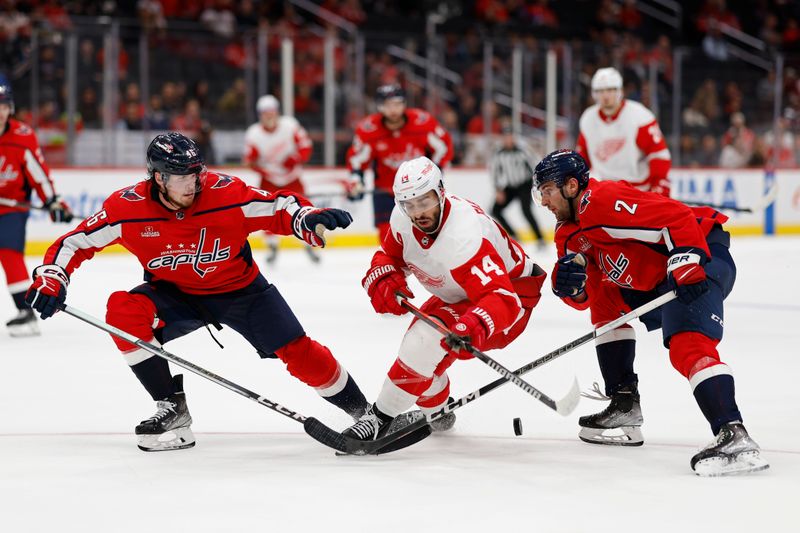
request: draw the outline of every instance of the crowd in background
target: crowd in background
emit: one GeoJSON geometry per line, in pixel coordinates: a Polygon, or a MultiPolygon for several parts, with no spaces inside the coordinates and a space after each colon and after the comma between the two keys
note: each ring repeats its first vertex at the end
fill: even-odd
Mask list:
{"type": "MultiPolygon", "coordinates": [[[[576,88],[569,100],[559,102],[559,114],[575,120],[591,101],[587,83],[597,67],[615,65],[624,73],[626,97],[641,101],[656,112],[668,138],[676,119],[681,124],[678,145],[681,166],[757,167],[777,159],[780,166],[796,166],[800,160],[800,3],[782,0],[684,2],[680,32],[640,12],[634,0],[495,0],[451,1],[321,0],[317,4],[362,29],[366,40],[364,105],[353,107],[337,102],[342,129],[350,131],[363,113],[370,110],[375,87],[398,80],[408,90],[410,103],[433,112],[455,137],[457,162],[469,162],[470,137],[499,132],[508,120],[509,108],[483,101],[484,43],[491,38],[505,44],[496,46],[492,66],[498,88],[510,84],[510,48],[516,44],[538,59],[553,45],[562,57],[567,46],[572,52],[576,88]],[[446,94],[430,95],[386,49],[393,42],[424,56],[425,14],[435,10],[442,15],[435,32],[441,37],[443,65],[462,79],[446,86],[446,94]],[[786,56],[780,119],[773,125],[776,71],[741,66],[730,41],[723,34],[728,27],[759,38],[766,44],[765,56],[778,51],[786,56]],[[676,48],[689,47],[681,87],[684,102],[679,117],[673,117],[670,96],[675,86],[673,63],[676,48]],[[650,87],[650,68],[657,70],[657,87],[650,87]]],[[[0,4],[0,68],[9,75],[18,94],[18,115],[40,129],[66,129],[64,35],[67,30],[107,24],[111,19],[127,21],[119,37],[117,97],[112,118],[102,103],[104,52],[102,34],[82,31],[78,46],[77,128],[176,129],[207,142],[213,129],[244,129],[252,112],[247,109],[245,69],[250,66],[242,36],[259,28],[268,29],[268,68],[274,94],[279,95],[281,37],[295,37],[295,114],[312,132],[320,130],[323,87],[322,34],[308,30],[321,24],[313,15],[285,1],[227,0],[143,0],[115,1],[3,0],[0,4]],[[138,65],[139,37],[144,31],[154,57],[149,86],[143,87],[138,65]],[[39,96],[34,106],[29,98],[32,68],[37,70],[39,96]],[[34,27],[43,31],[36,58],[32,57],[31,37],[34,27]]],[[[527,105],[544,110],[544,61],[535,61],[524,95],[527,105]]],[[[343,45],[336,48],[337,80],[343,80],[347,66],[343,45]]],[[[543,128],[542,118],[526,115],[522,122],[530,129],[543,128]]],[[[570,130],[559,131],[560,142],[570,142],[570,130]]]]}

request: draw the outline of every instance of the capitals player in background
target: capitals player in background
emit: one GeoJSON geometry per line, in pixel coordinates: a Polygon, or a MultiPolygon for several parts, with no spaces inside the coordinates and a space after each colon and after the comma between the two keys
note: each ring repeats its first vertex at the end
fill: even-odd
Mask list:
{"type": "MultiPolygon", "coordinates": [[[[640,190],[653,192],[668,197],[670,193],[668,174],[671,164],[670,152],[653,113],[641,104],[623,97],[623,78],[615,68],[600,68],[594,75],[590,83],[595,104],[584,110],[579,122],[580,131],[576,151],[589,163],[592,176],[600,180],[625,181],[640,190]]],[[[631,326],[625,325],[595,341],[598,363],[605,382],[605,396],[612,398],[611,413],[623,406],[628,414],[621,429],[625,435],[616,440],[584,430],[580,437],[587,441],[628,446],[642,445],[644,441],[640,428],[642,421],[638,389],[638,379],[633,370],[636,343],[635,332],[631,326]],[[618,360],[631,362],[623,366],[631,371],[622,377],[615,374],[618,360]]],[[[577,304],[569,293],[556,284],[553,291],[568,304],[578,309],[589,309],[593,326],[600,327],[616,319],[625,302],[618,286],[603,282],[604,273],[589,266],[587,283],[598,297],[577,304]]],[[[557,225],[554,239],[559,257],[567,256],[566,241],[570,238],[575,242],[577,225],[565,219],[557,225]]],[[[609,423],[608,409],[581,420],[581,424],[596,425],[609,423]]],[[[574,267],[571,263],[559,263],[557,268],[565,272],[574,267]]]]}
{"type": "MultiPolygon", "coordinates": [[[[143,266],[146,282],[127,292],[114,292],[108,300],[106,322],[158,346],[204,326],[225,324],[241,334],[263,358],[279,358],[293,376],[315,389],[321,396],[356,419],[366,411],[367,401],[354,381],[326,347],[308,337],[279,290],[264,278],[253,260],[246,236],[260,229],[296,237],[313,246],[324,246],[325,240],[313,230],[320,224],[330,230],[348,226],[352,219],[345,210],[314,208],[302,195],[289,191],[268,192],[248,186],[238,178],[206,171],[203,158],[195,142],[177,132],[157,135],[147,149],[148,179],[114,193],[104,202],[102,210],[56,241],[47,251],[43,265],[37,268],[26,299],[44,320],[53,314],[65,300],[70,277],[80,264],[107,246],[118,243],[134,254],[143,266]]],[[[175,450],[195,445],[181,375],[172,376],[167,361],[114,337],[114,341],[128,365],[158,406],[155,414],[134,429],[142,451],[175,450]]]]}
{"type": "MultiPolygon", "coordinates": [[[[307,132],[294,117],[280,115],[279,101],[272,95],[264,95],[258,99],[256,107],[259,118],[258,122],[249,126],[245,133],[245,144],[244,163],[260,175],[260,189],[270,192],[281,190],[287,190],[303,195],[304,189],[301,179],[303,164],[308,162],[312,154],[313,144],[307,132]]],[[[267,263],[273,263],[277,257],[278,249],[278,238],[271,234],[267,239],[268,252],[267,263]]],[[[311,246],[305,247],[312,261],[318,262],[319,258],[311,246]]]]}
{"type": "Polygon", "coordinates": [[[453,148],[451,136],[432,115],[420,109],[406,107],[406,93],[398,84],[379,86],[376,96],[378,112],[368,116],[358,125],[352,144],[347,152],[346,161],[350,176],[349,190],[351,199],[360,199],[363,195],[364,171],[372,165],[375,177],[374,190],[372,195],[375,226],[381,239],[388,229],[390,216],[394,206],[392,187],[395,174],[401,163],[420,156],[427,156],[442,170],[453,159],[453,148]]]}
{"type": "Polygon", "coordinates": [[[23,207],[13,207],[3,204],[29,203],[34,190],[48,211],[52,222],[72,222],[73,215],[67,205],[57,194],[35,134],[30,126],[13,118],[14,104],[12,89],[6,78],[0,74],[0,262],[5,273],[8,289],[19,313],[6,323],[10,336],[30,336],[39,334],[39,329],[35,315],[25,303],[25,292],[30,283],[28,271],[24,261],[26,226],[29,210],[23,207]]]}
{"type": "MultiPolygon", "coordinates": [[[[605,296],[586,284],[587,272],[604,273],[603,283],[618,286],[627,306],[617,310],[617,316],[669,291],[675,291],[677,298],[640,318],[649,330],[662,329],[664,347],[668,348],[671,363],[689,382],[696,401],[717,438],[691,459],[691,467],[698,475],[713,476],[758,471],[768,467],[757,445],[748,435],[735,399],[733,374],[721,359],[716,347],[722,338],[724,321],[723,301],[732,291],[737,269],[730,253],[730,235],[722,228],[728,217],[708,207],[693,208],[657,194],[641,191],[624,182],[600,181],[589,177],[588,163],[575,151],[561,150],[547,155],[537,166],[534,173],[534,186],[542,204],[554,214],[559,224],[568,221],[579,228],[565,240],[566,255],[559,259],[553,275],[553,284],[580,305],[605,296]]],[[[582,417],[579,422],[589,442],[614,444],[613,437],[604,442],[602,436],[606,430],[623,425],[636,426],[641,424],[641,412],[631,408],[631,397],[629,393],[627,399],[613,396],[611,406],[600,416],[582,417]]],[[[603,373],[607,387],[615,388],[630,383],[633,378],[633,358],[608,358],[603,373]]]]}
{"type": "MultiPolygon", "coordinates": [[[[440,169],[428,158],[420,157],[402,164],[397,171],[393,188],[396,204],[391,214],[390,227],[362,282],[376,312],[403,315],[408,311],[396,300],[397,291],[413,297],[404,279],[412,273],[432,295],[421,308],[480,350],[502,348],[512,342],[527,326],[533,308],[538,303],[545,273],[503,229],[477,205],[467,200],[446,195],[440,169]]],[[[405,334],[376,402],[356,424],[345,430],[345,434],[363,440],[375,439],[387,433],[392,419],[416,404],[425,412],[436,412],[448,401],[450,386],[447,370],[455,360],[472,358],[471,354],[448,345],[442,335],[427,324],[414,319],[405,334]]],[[[455,420],[455,414],[450,414],[433,422],[434,430],[450,429],[455,420]]]]}

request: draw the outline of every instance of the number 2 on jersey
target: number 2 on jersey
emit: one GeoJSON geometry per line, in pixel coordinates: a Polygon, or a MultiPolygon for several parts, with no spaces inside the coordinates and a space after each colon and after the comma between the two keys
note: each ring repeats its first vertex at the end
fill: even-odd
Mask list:
{"type": "Polygon", "coordinates": [[[493,271],[498,275],[502,275],[503,271],[499,268],[497,264],[493,262],[489,255],[483,257],[482,262],[482,270],[476,265],[471,266],[470,272],[475,275],[480,279],[482,285],[484,286],[491,282],[492,278],[489,276],[493,271]]]}
{"type": "Polygon", "coordinates": [[[617,200],[615,203],[615,211],[621,212],[623,208],[632,215],[633,215],[638,207],[638,203],[631,204],[632,206],[621,200],[617,200]]]}

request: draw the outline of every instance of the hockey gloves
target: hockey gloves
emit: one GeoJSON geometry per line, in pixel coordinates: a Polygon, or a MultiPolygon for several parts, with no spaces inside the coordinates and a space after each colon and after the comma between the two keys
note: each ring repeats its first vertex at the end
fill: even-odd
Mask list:
{"type": "Polygon", "coordinates": [[[330,230],[348,227],[353,220],[351,215],[346,211],[334,208],[319,208],[307,206],[302,208],[295,214],[292,225],[294,234],[305,242],[314,247],[324,247],[326,243],[324,236],[325,229],[330,230]]]}
{"type": "Polygon", "coordinates": [[[399,303],[396,293],[401,292],[409,298],[413,298],[413,294],[407,286],[404,275],[391,264],[373,266],[362,280],[362,286],[366,291],[376,312],[383,314],[388,313],[401,316],[409,311],[399,303]]]}
{"type": "Polygon", "coordinates": [[[69,283],[69,277],[62,267],[54,264],[38,266],[33,273],[33,282],[26,294],[25,299],[26,303],[39,313],[42,320],[49,318],[64,305],[66,297],[66,289],[69,283]]]}
{"type": "Polygon", "coordinates": [[[46,206],[49,211],[51,221],[58,223],[68,223],[73,220],[74,216],[69,207],[59,196],[55,196],[46,203],[46,206]]]}
{"type": "Polygon", "coordinates": [[[358,201],[363,199],[364,193],[363,175],[359,172],[352,172],[348,180],[345,181],[344,185],[347,198],[352,201],[358,201]]]}
{"type": "Polygon", "coordinates": [[[702,249],[685,247],[674,249],[667,262],[668,281],[670,288],[674,291],[681,302],[688,305],[709,290],[704,266],[708,259],[706,254],[702,249]]]}
{"type": "Polygon", "coordinates": [[[469,359],[474,357],[466,348],[466,344],[468,343],[477,350],[482,350],[485,345],[488,334],[487,328],[485,322],[473,310],[461,316],[459,320],[453,327],[450,334],[446,335],[441,341],[441,346],[448,352],[446,353],[459,359],[469,359]]]}
{"type": "Polygon", "coordinates": [[[574,298],[579,296],[584,293],[587,278],[586,269],[586,258],[581,254],[570,253],[560,258],[554,267],[552,278],[552,289],[555,295],[561,298],[569,297],[574,298]]]}

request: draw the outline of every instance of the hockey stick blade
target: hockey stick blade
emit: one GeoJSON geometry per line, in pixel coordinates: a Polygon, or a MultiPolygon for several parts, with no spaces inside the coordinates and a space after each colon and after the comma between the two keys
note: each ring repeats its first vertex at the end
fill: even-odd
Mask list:
{"type": "Polygon", "coordinates": [[[431,433],[431,427],[422,419],[423,423],[418,425],[412,424],[396,432],[390,434],[382,438],[370,441],[363,441],[346,436],[332,429],[313,417],[308,417],[304,423],[304,428],[307,434],[319,442],[345,455],[374,455],[386,453],[404,448],[414,444],[428,437],[431,433]]]}
{"type": "Polygon", "coordinates": [[[580,400],[580,390],[577,378],[574,378],[572,386],[569,392],[561,399],[556,401],[556,411],[563,416],[566,416],[573,412],[580,400]]]}

